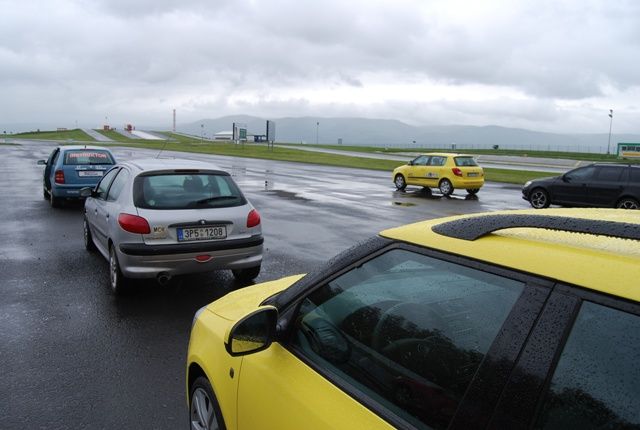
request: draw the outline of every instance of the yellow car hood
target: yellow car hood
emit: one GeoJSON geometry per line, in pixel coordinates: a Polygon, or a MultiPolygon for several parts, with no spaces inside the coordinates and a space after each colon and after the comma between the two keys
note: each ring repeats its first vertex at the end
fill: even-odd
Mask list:
{"type": "Polygon", "coordinates": [[[208,310],[225,319],[232,321],[238,320],[244,316],[249,312],[256,309],[265,299],[287,288],[304,276],[304,273],[283,278],[273,281],[262,283],[247,287],[231,292],[207,306],[208,310]]]}

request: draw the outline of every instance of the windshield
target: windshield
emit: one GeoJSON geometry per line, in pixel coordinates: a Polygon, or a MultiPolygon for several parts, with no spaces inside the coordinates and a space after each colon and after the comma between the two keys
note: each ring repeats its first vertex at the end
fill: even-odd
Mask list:
{"type": "Polygon", "coordinates": [[[115,164],[114,159],[108,151],[100,150],[71,150],[65,152],[64,161],[64,165],[110,165],[115,164]]]}
{"type": "Polygon", "coordinates": [[[191,209],[240,206],[246,204],[246,200],[229,175],[206,173],[191,174],[175,173],[138,176],[134,183],[134,202],[137,207],[149,209],[191,209]]]}

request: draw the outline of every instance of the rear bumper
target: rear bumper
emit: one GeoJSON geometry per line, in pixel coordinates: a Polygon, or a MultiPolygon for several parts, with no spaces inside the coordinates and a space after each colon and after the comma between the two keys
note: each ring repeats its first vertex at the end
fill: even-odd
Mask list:
{"type": "Polygon", "coordinates": [[[176,275],[198,273],[224,269],[245,269],[261,265],[263,250],[263,236],[255,236],[250,238],[221,242],[194,243],[175,245],[120,244],[118,248],[118,258],[121,270],[126,277],[135,278],[153,278],[162,273],[170,275],[176,275]],[[207,261],[199,261],[195,257],[209,256],[207,261]]]}
{"type": "Polygon", "coordinates": [[[138,243],[133,244],[123,243],[119,245],[119,250],[124,254],[132,256],[152,256],[182,254],[215,252],[220,251],[248,248],[262,245],[264,241],[262,235],[258,235],[243,239],[228,240],[217,242],[197,242],[166,245],[149,245],[138,243]]]}
{"type": "Polygon", "coordinates": [[[61,198],[66,198],[85,199],[80,196],[80,189],[87,187],[95,188],[95,184],[86,184],[82,185],[53,185],[51,188],[51,193],[54,197],[61,198]]]}
{"type": "Polygon", "coordinates": [[[454,188],[459,188],[470,189],[481,188],[484,184],[484,179],[473,178],[471,179],[465,179],[458,178],[453,180],[453,184],[454,188]]]}

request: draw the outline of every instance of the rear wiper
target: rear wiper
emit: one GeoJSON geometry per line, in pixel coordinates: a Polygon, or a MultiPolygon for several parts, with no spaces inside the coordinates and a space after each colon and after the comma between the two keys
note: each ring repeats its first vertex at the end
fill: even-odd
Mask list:
{"type": "Polygon", "coordinates": [[[206,198],[199,200],[198,200],[194,203],[201,204],[202,204],[214,201],[221,200],[237,199],[239,197],[233,196],[216,196],[212,197],[206,198]]]}

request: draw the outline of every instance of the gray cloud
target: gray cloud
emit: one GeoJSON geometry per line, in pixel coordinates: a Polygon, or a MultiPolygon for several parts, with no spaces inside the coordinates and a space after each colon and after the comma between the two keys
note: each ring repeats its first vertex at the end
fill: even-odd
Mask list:
{"type": "Polygon", "coordinates": [[[0,106],[0,121],[20,121],[48,117],[60,122],[78,118],[92,125],[109,115],[131,121],[164,124],[171,108],[178,108],[185,120],[240,112],[268,117],[306,115],[376,116],[425,123],[460,123],[512,125],[572,132],[577,125],[587,124],[610,106],[627,113],[629,119],[616,125],[637,133],[639,109],[633,99],[640,91],[640,81],[634,64],[640,53],[640,4],[634,1],[576,0],[487,1],[479,8],[471,1],[442,2],[414,0],[387,2],[380,0],[305,2],[290,0],[255,1],[163,0],[55,0],[35,2],[0,1],[0,85],[4,88],[0,106]],[[380,94],[379,103],[362,103],[357,99],[315,100],[297,91],[354,88],[367,95],[380,84],[420,87],[423,83],[453,89],[471,85],[485,88],[484,99],[451,97],[425,102],[380,94]]]}

